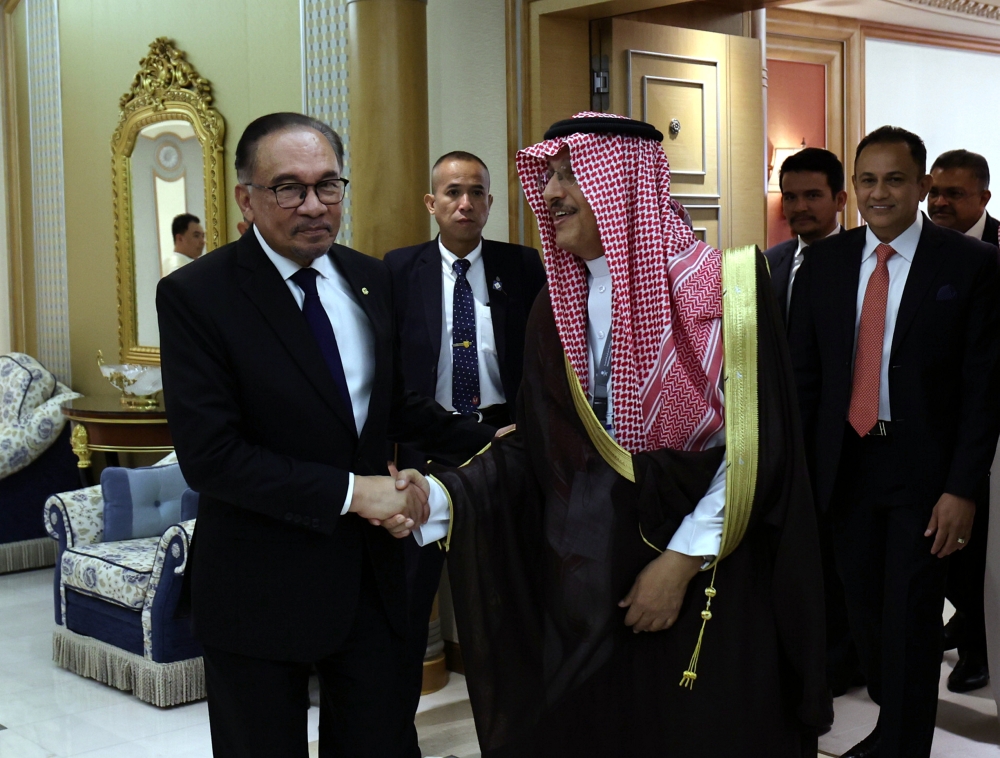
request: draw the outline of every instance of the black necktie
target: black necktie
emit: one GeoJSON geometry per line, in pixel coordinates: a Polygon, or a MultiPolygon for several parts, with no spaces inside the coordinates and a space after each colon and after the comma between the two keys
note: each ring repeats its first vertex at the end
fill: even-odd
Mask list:
{"type": "Polygon", "coordinates": [[[312,268],[302,268],[290,277],[303,291],[305,295],[302,312],[313,335],[317,342],[339,392],[341,399],[345,404],[347,409],[353,413],[353,408],[339,349],[334,331],[328,316],[319,298],[316,280],[319,272],[312,268]]]}
{"type": "Polygon", "coordinates": [[[456,411],[464,414],[476,412],[480,404],[480,390],[476,333],[475,302],[466,274],[471,264],[468,260],[460,259],[452,263],[456,278],[453,300],[452,327],[453,349],[453,393],[452,404],[456,411]]]}

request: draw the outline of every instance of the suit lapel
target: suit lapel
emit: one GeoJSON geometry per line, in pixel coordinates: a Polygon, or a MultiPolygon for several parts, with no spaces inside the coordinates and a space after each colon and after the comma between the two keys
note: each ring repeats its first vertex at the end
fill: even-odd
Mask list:
{"type": "Polygon", "coordinates": [[[505,366],[505,329],[509,297],[504,287],[512,284],[510,277],[504,265],[504,255],[494,247],[492,243],[484,239],[482,255],[489,300],[490,304],[495,346],[497,350],[498,360],[501,367],[505,366]]]}
{"type": "MultiPolygon", "coordinates": [[[[840,265],[835,269],[839,275],[829,282],[830,301],[835,309],[835,323],[839,323],[841,327],[842,348],[849,360],[853,359],[855,331],[857,318],[857,302],[861,263],[866,237],[866,226],[845,234],[850,236],[845,239],[845,243],[841,254],[845,256],[840,265]]],[[[805,254],[810,256],[810,250],[805,254]]],[[[820,251],[821,255],[827,253],[820,251]]]]}
{"type": "Polygon", "coordinates": [[[268,259],[254,234],[248,234],[241,237],[238,258],[241,269],[240,286],[255,305],[272,328],[307,378],[350,430],[356,432],[352,409],[346,408],[316,340],[280,273],[268,259]]]}
{"type": "Polygon", "coordinates": [[[793,239],[780,253],[771,272],[772,282],[776,284],[774,288],[781,314],[786,323],[788,317],[787,308],[789,279],[793,257],[798,245],[798,241],[793,239]]]}
{"type": "Polygon", "coordinates": [[[441,349],[442,312],[443,308],[442,303],[443,293],[441,253],[436,238],[422,247],[415,272],[419,285],[419,294],[422,300],[431,353],[435,366],[441,349]]]}
{"type": "Polygon", "coordinates": [[[942,240],[937,228],[929,219],[924,218],[922,231],[906,281],[902,295],[895,325],[890,356],[894,355],[898,347],[912,323],[926,294],[945,259],[942,253],[942,240]]]}

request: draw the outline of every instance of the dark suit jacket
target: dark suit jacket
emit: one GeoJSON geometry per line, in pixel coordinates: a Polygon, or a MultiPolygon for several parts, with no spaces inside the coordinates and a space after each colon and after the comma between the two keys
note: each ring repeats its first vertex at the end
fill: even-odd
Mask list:
{"type": "Polygon", "coordinates": [[[792,239],[779,243],[763,252],[767,260],[773,289],[778,302],[783,321],[787,324],[788,318],[787,310],[788,296],[788,287],[791,269],[795,254],[798,248],[798,237],[793,237],[792,239]]]}
{"type": "Polygon", "coordinates": [[[402,634],[406,618],[401,542],[354,514],[340,515],[348,485],[348,471],[363,475],[386,474],[386,438],[418,443],[445,460],[461,462],[489,442],[493,430],[444,412],[439,406],[404,390],[393,326],[391,281],[383,262],[335,244],[328,254],[350,284],[375,334],[374,371],[369,417],[359,437],[351,410],[343,404],[319,348],[289,290],[251,231],[237,241],[208,254],[161,280],[157,292],[165,404],[178,459],[188,484],[201,494],[199,517],[188,570],[196,631],[203,643],[240,654],[266,659],[312,661],[333,652],[350,629],[360,592],[363,558],[367,553],[391,623],[402,634]]]}
{"type": "Polygon", "coordinates": [[[982,240],[996,247],[1000,247],[1000,221],[994,218],[987,213],[987,217],[982,238],[982,240]]]}
{"type": "MultiPolygon", "coordinates": [[[[943,492],[974,499],[992,463],[1000,430],[1000,267],[996,249],[959,233],[936,226],[926,218],[900,303],[891,347],[889,387],[893,429],[899,460],[885,476],[892,477],[898,497],[892,505],[933,505],[943,492]]],[[[799,392],[807,450],[819,507],[828,508],[836,479],[851,396],[854,336],[861,258],[867,231],[863,226],[812,244],[797,275],[792,300],[789,339],[799,392]]]]}
{"type": "MultiPolygon", "coordinates": [[[[440,353],[443,306],[442,266],[438,239],[423,244],[391,251],[384,258],[393,280],[396,325],[401,341],[402,368],[406,388],[432,400],[436,394],[438,363],[440,353]]],[[[545,273],[538,252],[528,247],[484,239],[482,255],[489,295],[494,334],[504,394],[508,403],[513,406],[521,381],[526,323],[531,306],[545,282],[545,273]],[[499,280],[500,290],[494,285],[499,280]]],[[[412,466],[427,461],[421,453],[414,458],[411,451],[399,460],[405,465],[412,466]]]]}

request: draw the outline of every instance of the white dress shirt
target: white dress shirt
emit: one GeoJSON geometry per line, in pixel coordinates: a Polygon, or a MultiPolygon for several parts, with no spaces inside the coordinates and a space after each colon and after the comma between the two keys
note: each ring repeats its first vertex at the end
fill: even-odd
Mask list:
{"type": "Polygon", "coordinates": [[[164,263],[164,271],[163,276],[167,275],[187,264],[191,263],[195,259],[175,250],[168,255],[164,263]]]}
{"type": "MultiPolygon", "coordinates": [[[[918,212],[915,222],[895,239],[888,243],[896,253],[888,259],[889,287],[886,310],[882,358],[881,362],[878,419],[885,421],[891,421],[888,375],[889,362],[895,325],[902,296],[922,230],[923,214],[918,212]]],[[[877,265],[876,248],[881,242],[867,226],[865,245],[863,249],[856,306],[856,319],[854,337],[854,356],[856,357],[858,335],[864,298],[869,280],[877,265]]]]}
{"type": "MultiPolygon", "coordinates": [[[[795,277],[804,259],[804,250],[811,243],[807,243],[798,235],[798,246],[795,254],[793,258],[792,265],[790,270],[786,296],[786,313],[790,308],[792,293],[792,289],[795,277]]],[[[841,226],[838,222],[833,231],[824,237],[830,237],[843,231],[841,226]]]]}
{"type": "Polygon", "coordinates": [[[980,218],[970,229],[965,232],[965,234],[978,240],[982,240],[985,229],[987,218],[987,213],[985,210],[980,218]]]}
{"type": "MultiPolygon", "coordinates": [[[[719,553],[725,506],[725,482],[726,462],[725,455],[707,491],[690,515],[685,517],[666,548],[684,554],[712,559],[719,553]]],[[[588,359],[589,387],[593,386],[594,364],[599,362],[611,325],[612,290],[610,273],[605,257],[588,262],[588,359]]],[[[418,544],[424,545],[447,536],[450,516],[447,497],[439,484],[430,479],[431,489],[430,502],[431,514],[427,523],[413,532],[418,544]]],[[[724,428],[710,441],[710,446],[725,443],[724,428]]],[[[613,418],[610,402],[610,380],[609,383],[609,418],[613,418]]]]}
{"type": "MultiPolygon", "coordinates": [[[[334,331],[341,356],[357,430],[359,434],[367,420],[374,376],[374,363],[375,339],[368,317],[356,299],[348,282],[338,270],[328,255],[322,255],[310,264],[320,275],[316,278],[318,295],[334,331]]],[[[299,308],[303,308],[305,293],[291,278],[302,266],[274,251],[254,226],[254,232],[265,253],[280,273],[299,308]]],[[[353,494],[355,474],[349,472],[348,488],[342,514],[348,513],[353,494]]]]}
{"type": "MultiPolygon", "coordinates": [[[[466,276],[474,296],[480,391],[480,408],[486,408],[506,402],[501,379],[499,360],[493,326],[488,287],[482,255],[482,239],[477,247],[464,258],[470,263],[466,276]]],[[[453,323],[454,291],[457,278],[452,265],[460,258],[447,249],[438,237],[442,268],[443,316],[435,398],[437,402],[449,411],[453,411],[453,340],[452,335],[453,323]]]]}

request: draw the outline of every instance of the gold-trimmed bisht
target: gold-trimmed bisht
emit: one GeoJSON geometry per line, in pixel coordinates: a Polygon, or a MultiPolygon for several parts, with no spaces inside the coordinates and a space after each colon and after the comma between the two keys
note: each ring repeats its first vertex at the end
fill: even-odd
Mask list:
{"type": "MultiPolygon", "coordinates": [[[[712,569],[712,579],[705,590],[706,606],[701,613],[702,623],[692,658],[679,684],[692,689],[697,678],[697,667],[707,622],[712,619],[711,604],[717,594],[715,579],[719,561],[731,554],[740,543],[748,527],[756,484],[759,449],[758,426],[758,371],[756,258],[759,252],[755,245],[725,250],[722,256],[723,343],[726,446],[727,465],[724,521],[719,555],[702,570],[712,569]]],[[[632,456],[611,437],[597,419],[569,359],[564,359],[575,408],[593,444],[607,464],[629,481],[635,481],[632,456]]],[[[658,552],[664,552],[645,538],[640,527],[640,535],[645,543],[658,552]]]]}
{"type": "MultiPolygon", "coordinates": [[[[444,492],[448,502],[449,512],[449,523],[446,537],[442,540],[437,541],[439,548],[445,552],[449,551],[454,521],[454,504],[450,493],[447,487],[435,476],[428,474],[426,478],[431,479],[438,483],[444,492]]],[[[492,447],[493,441],[489,443],[468,460],[461,464],[458,468],[462,468],[467,466],[477,457],[485,453],[492,447]]],[[[494,440],[503,438],[516,431],[516,427],[507,430],[503,434],[493,437],[494,440]]],[[[433,461],[428,461],[429,465],[433,461]]]]}

